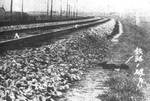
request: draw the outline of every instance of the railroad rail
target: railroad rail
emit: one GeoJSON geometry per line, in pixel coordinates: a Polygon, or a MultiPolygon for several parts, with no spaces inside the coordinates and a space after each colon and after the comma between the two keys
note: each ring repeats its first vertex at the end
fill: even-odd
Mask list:
{"type": "Polygon", "coordinates": [[[68,21],[55,22],[41,23],[36,24],[22,25],[8,26],[0,27],[0,41],[2,41],[9,40],[14,38],[15,33],[19,33],[19,36],[23,37],[28,35],[37,34],[41,33],[46,30],[55,29],[57,28],[69,26],[79,24],[91,22],[99,20],[102,20],[102,18],[90,18],[88,19],[84,19],[68,21]]]}
{"type": "Polygon", "coordinates": [[[76,24],[84,23],[89,22],[100,20],[103,18],[91,18],[89,19],[76,20],[68,21],[54,22],[43,23],[31,24],[25,25],[21,25],[7,26],[0,27],[0,33],[4,32],[8,32],[12,31],[10,32],[14,31],[27,30],[32,29],[43,28],[50,27],[48,28],[52,27],[50,28],[55,27],[62,26],[76,24]]]}
{"type": "Polygon", "coordinates": [[[0,51],[11,50],[15,49],[19,49],[23,47],[31,47],[39,43],[44,42],[47,40],[49,40],[53,38],[55,35],[55,37],[58,36],[65,34],[63,33],[68,33],[73,31],[78,30],[82,28],[84,28],[98,24],[104,23],[110,20],[111,19],[104,19],[96,18],[98,19],[91,20],[91,19],[86,22],[85,20],[84,23],[74,23],[74,20],[73,23],[75,24],[65,27],[64,26],[59,28],[54,29],[38,34],[31,35],[24,37],[22,37],[18,39],[12,39],[4,41],[1,41],[0,44],[0,51]]]}

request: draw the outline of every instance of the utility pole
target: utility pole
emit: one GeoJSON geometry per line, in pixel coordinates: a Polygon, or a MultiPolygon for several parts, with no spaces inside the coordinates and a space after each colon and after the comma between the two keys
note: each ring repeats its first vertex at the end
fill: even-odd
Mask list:
{"type": "Polygon", "coordinates": [[[10,17],[11,15],[10,20],[11,20],[10,22],[12,25],[13,16],[12,12],[13,14],[13,0],[11,0],[10,7],[10,17]]]}
{"type": "Polygon", "coordinates": [[[24,4],[23,6],[24,1],[22,0],[22,4],[21,15],[23,21],[23,10],[24,4]]]}
{"type": "Polygon", "coordinates": [[[62,0],[60,0],[60,17],[62,17],[63,10],[62,9],[62,0]]]}
{"type": "Polygon", "coordinates": [[[69,6],[70,12],[70,17],[72,17],[72,0],[69,5],[71,6],[69,6]]]}
{"type": "Polygon", "coordinates": [[[53,16],[53,0],[51,0],[51,20],[53,16]]]}
{"type": "Polygon", "coordinates": [[[49,15],[49,0],[47,0],[47,19],[49,15]]]}
{"type": "Polygon", "coordinates": [[[77,18],[78,16],[78,0],[76,0],[76,14],[75,14],[77,18]]]}
{"type": "Polygon", "coordinates": [[[73,7],[74,5],[73,10],[73,17],[75,18],[76,7],[76,3],[75,0],[74,1],[73,7]]]}
{"type": "Polygon", "coordinates": [[[68,8],[68,16],[71,17],[71,8],[69,3],[68,8]]]}
{"type": "Polygon", "coordinates": [[[24,1],[22,0],[22,13],[23,15],[23,10],[24,4],[23,6],[24,1]]]}
{"type": "Polygon", "coordinates": [[[66,11],[66,17],[68,17],[68,0],[67,0],[66,11]]]}
{"type": "Polygon", "coordinates": [[[70,5],[69,7],[70,11],[70,18],[72,18],[73,14],[73,8],[71,4],[70,5]]]}

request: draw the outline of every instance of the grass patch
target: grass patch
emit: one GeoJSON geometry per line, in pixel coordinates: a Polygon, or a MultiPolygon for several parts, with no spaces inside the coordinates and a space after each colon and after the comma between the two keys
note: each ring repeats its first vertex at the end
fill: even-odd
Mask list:
{"type": "Polygon", "coordinates": [[[110,89],[110,90],[101,95],[98,96],[98,98],[99,98],[103,101],[144,101],[143,98],[144,100],[144,96],[140,89],[137,87],[135,79],[130,76],[123,73],[117,73],[114,75],[113,73],[113,75],[109,80],[105,82],[105,85],[109,87],[110,89]]]}

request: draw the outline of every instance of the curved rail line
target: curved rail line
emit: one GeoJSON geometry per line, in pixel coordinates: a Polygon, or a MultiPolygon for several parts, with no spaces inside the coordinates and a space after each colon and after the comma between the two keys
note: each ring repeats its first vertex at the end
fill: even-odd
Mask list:
{"type": "Polygon", "coordinates": [[[102,20],[102,18],[88,18],[90,19],[74,20],[70,21],[54,22],[42,23],[34,24],[24,25],[20,25],[10,26],[0,27],[0,41],[2,41],[14,39],[14,37],[15,33],[19,33],[19,36],[23,37],[26,36],[36,34],[42,33],[46,30],[57,29],[55,28],[65,27],[73,25],[86,23],[95,21],[102,20]]]}
{"type": "Polygon", "coordinates": [[[31,35],[24,37],[22,37],[18,39],[13,39],[0,42],[0,51],[11,50],[15,49],[19,49],[23,47],[31,47],[36,44],[42,42],[46,42],[44,41],[49,40],[53,38],[54,37],[56,37],[64,34],[67,33],[77,30],[80,30],[78,29],[89,27],[97,24],[101,24],[106,22],[110,20],[111,19],[97,19],[93,20],[89,22],[89,21],[82,23],[75,23],[71,26],[57,28],[50,31],[44,32],[41,34],[41,33],[39,34],[31,35]]]}
{"type": "Polygon", "coordinates": [[[8,26],[0,27],[0,33],[5,32],[9,32],[12,31],[10,32],[15,31],[26,30],[33,29],[42,28],[51,27],[49,28],[53,27],[62,26],[76,24],[84,23],[98,20],[101,20],[103,18],[89,18],[91,19],[86,19],[76,20],[68,21],[54,22],[42,23],[32,24],[24,25],[20,25],[8,26]]]}

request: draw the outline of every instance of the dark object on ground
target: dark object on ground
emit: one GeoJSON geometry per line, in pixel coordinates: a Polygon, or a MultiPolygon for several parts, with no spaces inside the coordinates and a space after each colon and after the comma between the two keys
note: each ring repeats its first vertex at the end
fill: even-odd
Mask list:
{"type": "Polygon", "coordinates": [[[120,64],[120,69],[125,69],[125,70],[129,69],[129,66],[126,64],[120,64]]]}
{"type": "Polygon", "coordinates": [[[107,64],[107,61],[100,63],[97,65],[100,66],[104,69],[109,69],[113,70],[116,69],[120,69],[118,68],[120,67],[115,64],[107,64]]]}
{"type": "Polygon", "coordinates": [[[118,69],[125,69],[125,70],[129,69],[129,66],[125,64],[119,64],[121,65],[115,64],[107,64],[107,61],[100,63],[97,65],[100,66],[104,69],[109,69],[113,70],[118,69]]]}

